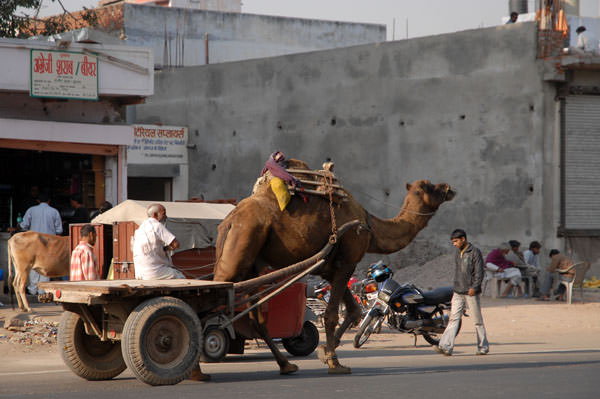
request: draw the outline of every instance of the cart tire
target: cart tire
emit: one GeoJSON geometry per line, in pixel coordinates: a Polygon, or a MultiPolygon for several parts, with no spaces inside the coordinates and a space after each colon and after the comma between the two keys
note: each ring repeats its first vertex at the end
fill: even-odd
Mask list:
{"type": "Polygon", "coordinates": [[[62,316],[59,324],[58,333],[58,345],[61,350],[62,357],[66,365],[77,375],[87,380],[106,380],[114,378],[123,372],[126,367],[121,351],[121,346],[119,342],[105,341],[104,342],[94,335],[86,335],[84,324],[80,316],[76,313],[65,311],[62,316]]]}
{"type": "Polygon", "coordinates": [[[200,360],[207,363],[215,363],[220,362],[225,358],[229,351],[230,343],[230,337],[227,331],[216,326],[209,326],[204,333],[204,342],[202,354],[200,360]]]}
{"type": "Polygon", "coordinates": [[[296,337],[282,339],[282,343],[287,352],[294,356],[307,356],[313,352],[317,347],[319,343],[319,333],[317,328],[311,321],[305,321],[300,335],[296,337]]]}
{"type": "Polygon", "coordinates": [[[121,346],[125,362],[137,379],[150,385],[171,385],[179,383],[190,375],[194,367],[198,365],[200,355],[202,351],[202,333],[200,320],[190,306],[182,300],[171,297],[157,297],[146,301],[137,306],[127,319],[124,326],[121,346]]]}

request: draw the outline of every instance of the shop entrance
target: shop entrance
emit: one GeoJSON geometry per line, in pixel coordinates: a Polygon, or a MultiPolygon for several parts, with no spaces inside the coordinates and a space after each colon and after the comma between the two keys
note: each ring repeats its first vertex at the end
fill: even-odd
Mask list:
{"type": "Polygon", "coordinates": [[[83,205],[91,211],[98,208],[100,204],[104,199],[104,180],[105,156],[93,155],[0,148],[0,227],[4,232],[8,226],[15,226],[18,216],[23,216],[26,210],[37,203],[32,197],[31,192],[44,192],[48,194],[51,200],[51,206],[59,210],[63,223],[63,234],[68,234],[68,224],[74,211],[70,203],[70,197],[74,194],[81,194],[83,205]]]}

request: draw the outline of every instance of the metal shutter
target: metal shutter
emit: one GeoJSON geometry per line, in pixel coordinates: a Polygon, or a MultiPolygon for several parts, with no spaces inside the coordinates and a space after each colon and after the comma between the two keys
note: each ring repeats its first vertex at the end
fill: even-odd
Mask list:
{"type": "Polygon", "coordinates": [[[565,110],[564,167],[564,227],[568,230],[600,230],[600,96],[582,95],[566,96],[565,110]]]}

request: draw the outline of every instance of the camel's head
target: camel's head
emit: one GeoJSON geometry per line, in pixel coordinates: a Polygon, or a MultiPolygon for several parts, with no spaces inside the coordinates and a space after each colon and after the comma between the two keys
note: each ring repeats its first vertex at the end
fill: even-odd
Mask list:
{"type": "Polygon", "coordinates": [[[434,184],[427,180],[418,180],[412,183],[407,183],[406,187],[409,195],[415,199],[415,200],[423,203],[433,210],[437,210],[440,205],[446,201],[450,201],[455,197],[456,193],[448,184],[444,183],[434,184]]]}

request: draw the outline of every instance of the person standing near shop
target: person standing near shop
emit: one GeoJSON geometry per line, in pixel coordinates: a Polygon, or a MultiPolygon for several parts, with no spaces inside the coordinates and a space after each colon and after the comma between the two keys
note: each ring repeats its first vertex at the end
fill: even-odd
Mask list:
{"type": "MultiPolygon", "coordinates": [[[[29,230],[41,233],[56,235],[60,235],[63,231],[61,218],[59,212],[54,208],[49,205],[50,201],[47,193],[40,193],[38,198],[39,204],[28,209],[25,213],[23,220],[19,226],[23,230],[29,230]]],[[[44,294],[43,290],[38,289],[37,284],[41,282],[49,281],[49,278],[41,275],[32,269],[29,274],[27,289],[31,295],[44,294]]]]}
{"type": "Polygon", "coordinates": [[[100,279],[98,268],[98,262],[93,250],[97,236],[96,232],[93,226],[89,224],[85,224],[80,231],[80,241],[78,245],[72,252],[70,266],[70,281],[92,280],[96,280],[100,279]]]}
{"type": "Polygon", "coordinates": [[[70,199],[71,206],[75,209],[73,216],[71,219],[71,223],[86,223],[90,222],[90,217],[88,209],[83,205],[82,195],[78,194],[73,194],[70,199]]]}
{"type": "Polygon", "coordinates": [[[480,306],[481,286],[484,274],[484,262],[480,250],[467,241],[467,233],[461,229],[455,229],[451,235],[452,244],[457,248],[455,259],[455,273],[450,317],[449,322],[441,338],[438,346],[434,346],[435,351],[447,356],[452,355],[455,340],[465,308],[468,307],[475,324],[477,336],[477,355],[485,355],[490,351],[480,306]]]}
{"type": "Polygon", "coordinates": [[[22,202],[20,210],[22,211],[21,215],[24,215],[25,213],[30,207],[38,205],[39,201],[39,195],[40,193],[39,186],[35,185],[30,186],[30,190],[29,194],[22,202]]]}

